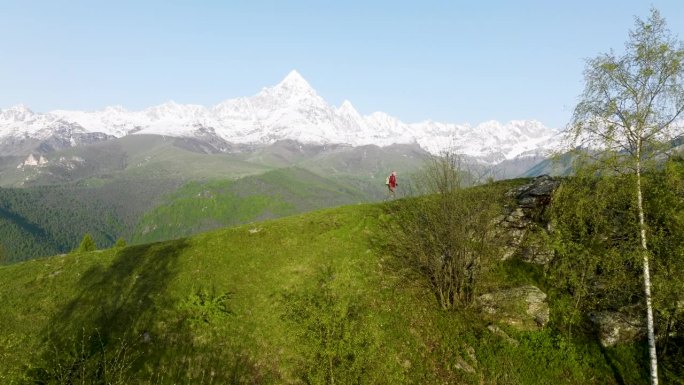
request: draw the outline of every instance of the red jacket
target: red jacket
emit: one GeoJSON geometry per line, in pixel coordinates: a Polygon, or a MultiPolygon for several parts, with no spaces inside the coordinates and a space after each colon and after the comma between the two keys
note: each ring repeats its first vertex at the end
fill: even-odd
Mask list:
{"type": "Polygon", "coordinates": [[[396,180],[396,176],[394,175],[390,175],[389,178],[389,186],[394,189],[396,186],[397,185],[396,180]]]}

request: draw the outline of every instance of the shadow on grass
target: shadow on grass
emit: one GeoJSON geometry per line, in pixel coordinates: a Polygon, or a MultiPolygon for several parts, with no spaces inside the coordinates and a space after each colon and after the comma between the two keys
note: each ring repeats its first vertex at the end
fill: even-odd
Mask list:
{"type": "Polygon", "coordinates": [[[617,384],[620,385],[626,385],[619,366],[617,365],[617,361],[613,354],[606,349],[605,347],[601,346],[600,350],[614,377],[617,384]]]}
{"type": "Polygon", "coordinates": [[[85,272],[78,285],[82,288],[80,294],[55,316],[51,325],[51,333],[66,331],[73,325],[88,326],[100,330],[100,334],[106,342],[109,338],[136,331],[143,332],[155,309],[164,306],[166,300],[164,294],[169,282],[177,274],[176,267],[178,258],[187,246],[185,239],[175,241],[128,247],[118,252],[112,264],[108,267],[96,266],[85,272]]]}
{"type": "Polygon", "coordinates": [[[650,384],[650,369],[649,365],[650,361],[647,344],[644,340],[631,345],[618,346],[611,348],[601,347],[601,352],[613,375],[617,383],[621,385],[632,384],[650,384]]]}
{"type": "Polygon", "coordinates": [[[43,330],[44,348],[37,360],[27,370],[28,384],[199,384],[250,384],[277,383],[277,376],[268,368],[261,368],[248,353],[247,349],[226,345],[214,338],[220,325],[232,312],[228,309],[229,293],[193,292],[183,299],[168,293],[169,285],[181,272],[179,259],[189,245],[184,238],[173,241],[128,247],[118,251],[111,265],[97,265],[85,272],[78,283],[79,293],[64,308],[52,317],[48,327],[43,330]]]}
{"type": "Polygon", "coordinates": [[[43,333],[46,348],[39,360],[28,373],[33,383],[89,383],[93,381],[107,383],[125,383],[127,375],[138,357],[144,353],[145,345],[156,337],[151,334],[155,312],[169,305],[166,290],[169,283],[177,273],[177,264],[179,257],[188,246],[184,239],[174,241],[129,247],[120,250],[110,266],[96,265],[85,272],[77,285],[80,291],[63,309],[54,315],[43,333]]]}

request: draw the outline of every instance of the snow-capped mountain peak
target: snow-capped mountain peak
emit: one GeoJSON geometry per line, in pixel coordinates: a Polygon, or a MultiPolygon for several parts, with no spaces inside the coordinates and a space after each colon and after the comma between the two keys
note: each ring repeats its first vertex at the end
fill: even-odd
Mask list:
{"type": "Polygon", "coordinates": [[[474,127],[468,124],[441,123],[428,120],[420,123],[407,124],[383,112],[375,112],[367,116],[361,115],[347,99],[337,108],[329,105],[297,71],[293,70],[276,86],[264,88],[254,96],[226,100],[210,108],[199,105],[186,105],[171,101],[139,111],[128,111],[118,105],[93,112],[56,110],[45,114],[37,114],[22,105],[0,110],[0,138],[47,137],[52,133],[63,132],[101,133],[110,136],[119,137],[132,134],[159,134],[182,137],[191,137],[209,132],[228,142],[254,144],[267,144],[286,139],[319,144],[334,143],[354,146],[372,144],[384,146],[396,143],[417,143],[430,152],[437,153],[447,148],[493,163],[548,147],[558,132],[532,120],[515,120],[505,124],[495,121],[484,122],[474,127]],[[64,127],[74,128],[65,131],[64,127]]]}
{"type": "Polygon", "coordinates": [[[251,99],[253,104],[258,108],[264,107],[266,108],[290,106],[292,110],[302,107],[306,109],[318,108],[329,108],[326,102],[317,94],[315,90],[297,71],[293,70],[280,82],[276,86],[264,88],[261,92],[251,99]]]}
{"type": "Polygon", "coordinates": [[[277,88],[304,89],[312,89],[311,85],[304,79],[298,71],[292,69],[288,74],[282,81],[275,86],[277,88]]]}
{"type": "Polygon", "coordinates": [[[359,113],[354,107],[350,101],[346,100],[344,100],[340,107],[336,109],[336,113],[344,117],[361,118],[361,116],[359,113]]]}
{"type": "Polygon", "coordinates": [[[5,120],[24,121],[35,114],[29,108],[22,104],[19,104],[0,111],[0,119],[5,120]]]}

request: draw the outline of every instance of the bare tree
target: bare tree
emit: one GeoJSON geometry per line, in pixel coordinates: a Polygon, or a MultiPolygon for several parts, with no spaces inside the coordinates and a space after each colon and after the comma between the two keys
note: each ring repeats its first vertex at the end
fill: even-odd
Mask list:
{"type": "Polygon", "coordinates": [[[448,152],[430,159],[420,175],[414,178],[414,192],[419,195],[401,205],[390,206],[396,218],[394,230],[399,232],[392,238],[397,239],[396,254],[412,269],[426,278],[440,305],[444,309],[469,306],[475,296],[481,283],[483,274],[496,258],[498,246],[495,218],[501,213],[501,205],[495,197],[502,194],[492,193],[491,189],[475,188],[463,189],[463,184],[472,183],[472,176],[464,170],[461,158],[453,153],[448,152]]]}
{"type": "Polygon", "coordinates": [[[658,383],[657,360],[652,306],[647,227],[644,218],[642,186],[642,174],[649,165],[672,146],[672,140],[681,135],[681,127],[676,124],[684,109],[684,49],[681,41],[676,40],[667,28],[665,21],[657,10],[653,9],[647,21],[636,18],[634,29],[630,31],[624,54],[620,55],[610,52],[588,60],[585,72],[585,89],[574,112],[570,133],[575,144],[597,151],[610,161],[602,163],[612,171],[636,174],[634,190],[637,200],[640,240],[643,257],[644,292],[646,305],[649,349],[652,385],[658,383]]]}

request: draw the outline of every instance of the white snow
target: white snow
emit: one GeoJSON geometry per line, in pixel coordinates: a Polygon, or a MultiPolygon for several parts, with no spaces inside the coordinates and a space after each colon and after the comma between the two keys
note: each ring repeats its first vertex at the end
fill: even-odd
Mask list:
{"type": "Polygon", "coordinates": [[[326,144],[347,144],[353,146],[372,144],[383,146],[399,143],[417,143],[431,153],[438,153],[446,149],[451,149],[489,163],[542,152],[553,148],[559,140],[558,131],[533,120],[515,120],[504,124],[496,121],[487,121],[477,125],[434,122],[429,120],[417,123],[407,124],[383,112],[376,112],[364,117],[346,100],[337,108],[326,103],[297,71],[291,71],[279,84],[262,90],[254,96],[226,100],[212,107],[179,104],[172,101],[140,111],[128,111],[118,105],[93,112],[56,110],[43,114],[35,113],[22,105],[0,110],[0,139],[7,137],[47,138],[57,129],[66,125],[76,132],[99,132],[118,137],[134,134],[156,134],[180,137],[193,137],[199,128],[211,128],[223,139],[230,142],[252,144],[269,144],[278,140],[291,139],[305,143],[326,144]]]}

